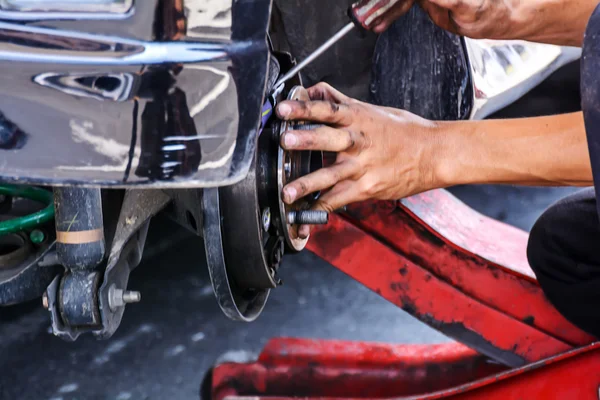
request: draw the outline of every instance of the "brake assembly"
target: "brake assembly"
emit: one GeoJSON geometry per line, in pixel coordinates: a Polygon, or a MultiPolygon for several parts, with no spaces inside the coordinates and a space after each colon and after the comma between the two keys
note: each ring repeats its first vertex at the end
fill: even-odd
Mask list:
{"type": "MultiPolygon", "coordinates": [[[[280,147],[280,136],[287,130],[315,127],[303,122],[283,122],[274,117],[274,108],[282,99],[309,101],[308,93],[298,76],[269,95],[265,102],[256,152],[248,176],[236,185],[217,188],[205,189],[203,195],[203,231],[207,261],[212,284],[219,306],[228,317],[235,320],[252,321],[260,314],[271,290],[281,284],[278,273],[284,253],[301,251],[306,245],[308,238],[299,238],[296,217],[310,208],[318,196],[309,196],[291,205],[284,204],[282,197],[282,188],[289,182],[318,169],[324,165],[322,152],[304,151],[286,151],[280,147]]],[[[271,64],[271,74],[268,85],[272,86],[282,71],[290,70],[293,64],[290,54],[274,53],[271,64]]],[[[327,222],[326,214],[324,220],[315,222],[327,222]]]]}

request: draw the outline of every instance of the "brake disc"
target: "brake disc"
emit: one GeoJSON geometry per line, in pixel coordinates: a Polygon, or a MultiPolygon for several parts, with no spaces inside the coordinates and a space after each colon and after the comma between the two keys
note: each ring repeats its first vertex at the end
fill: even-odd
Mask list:
{"type": "MultiPolygon", "coordinates": [[[[287,216],[288,212],[308,209],[315,197],[309,197],[289,206],[282,202],[282,189],[286,183],[322,167],[322,153],[305,151],[284,151],[280,146],[280,137],[287,129],[301,129],[308,126],[303,123],[284,123],[273,117],[264,127],[259,137],[256,153],[246,178],[237,184],[225,187],[205,189],[203,197],[204,233],[206,256],[213,288],[220,307],[230,319],[245,321],[252,321],[260,314],[267,300],[270,290],[279,285],[278,271],[285,251],[296,252],[304,248],[308,239],[299,239],[296,225],[289,225],[287,216]]],[[[277,103],[285,99],[309,100],[308,94],[297,77],[273,101],[277,103]]],[[[292,62],[284,55],[280,55],[281,71],[289,70],[292,62]]]]}

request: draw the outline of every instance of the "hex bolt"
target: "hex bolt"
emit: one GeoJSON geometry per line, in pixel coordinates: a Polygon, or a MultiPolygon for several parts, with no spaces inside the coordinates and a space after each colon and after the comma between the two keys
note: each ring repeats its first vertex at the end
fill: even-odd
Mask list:
{"type": "Polygon", "coordinates": [[[296,224],[303,225],[301,224],[317,225],[328,224],[329,214],[325,211],[306,210],[304,211],[292,211],[288,212],[287,217],[288,224],[296,224]]]}
{"type": "Polygon", "coordinates": [[[323,124],[313,123],[297,123],[293,125],[293,130],[315,130],[324,126],[323,124]]]}
{"type": "Polygon", "coordinates": [[[128,303],[136,303],[141,301],[141,293],[136,291],[125,291],[121,289],[117,289],[114,283],[109,289],[108,297],[109,307],[114,311],[128,303]]]}
{"type": "Polygon", "coordinates": [[[263,229],[266,231],[268,231],[270,227],[271,219],[271,214],[269,206],[262,210],[262,221],[263,229]]]}

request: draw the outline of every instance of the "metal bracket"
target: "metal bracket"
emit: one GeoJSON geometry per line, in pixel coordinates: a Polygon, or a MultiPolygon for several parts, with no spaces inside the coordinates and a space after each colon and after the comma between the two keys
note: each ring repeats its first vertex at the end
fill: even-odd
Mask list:
{"type": "Polygon", "coordinates": [[[111,289],[126,290],[130,272],[138,265],[141,259],[150,220],[154,216],[170,202],[170,197],[162,191],[156,190],[128,190],[125,195],[118,222],[115,236],[113,240],[103,281],[98,294],[99,307],[102,319],[102,329],[94,331],[94,335],[103,339],[111,337],[119,326],[125,309],[125,305],[111,309],[109,299],[111,289]]]}

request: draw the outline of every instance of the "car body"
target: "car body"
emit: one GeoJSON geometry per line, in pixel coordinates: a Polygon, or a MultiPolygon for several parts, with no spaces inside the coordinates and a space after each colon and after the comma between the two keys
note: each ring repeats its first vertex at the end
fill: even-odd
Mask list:
{"type": "Polygon", "coordinates": [[[5,123],[18,128],[0,144],[0,180],[50,185],[81,184],[109,187],[202,187],[231,184],[239,181],[247,174],[255,148],[260,111],[264,97],[269,55],[267,35],[271,5],[270,0],[242,1],[222,0],[213,1],[137,0],[128,6],[110,11],[96,11],[71,4],[46,12],[45,2],[22,2],[40,4],[41,12],[32,6],[21,11],[3,9],[0,14],[0,85],[3,93],[0,104],[5,123]]]}

